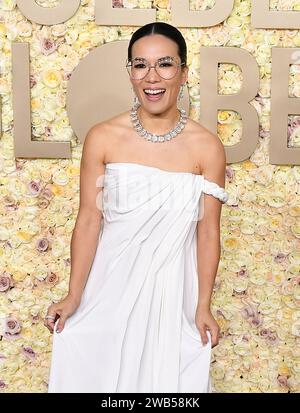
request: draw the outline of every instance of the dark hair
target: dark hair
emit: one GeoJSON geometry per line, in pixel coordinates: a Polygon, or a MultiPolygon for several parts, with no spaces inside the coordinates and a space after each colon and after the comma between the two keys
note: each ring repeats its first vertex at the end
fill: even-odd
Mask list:
{"type": "Polygon", "coordinates": [[[129,43],[128,50],[128,60],[131,60],[132,56],[132,47],[135,42],[142,37],[157,34],[163,35],[174,41],[178,47],[178,54],[180,57],[182,63],[186,66],[187,58],[187,48],[185,40],[183,36],[179,30],[175,27],[167,23],[163,22],[154,22],[145,25],[136,30],[133,34],[129,43]]]}

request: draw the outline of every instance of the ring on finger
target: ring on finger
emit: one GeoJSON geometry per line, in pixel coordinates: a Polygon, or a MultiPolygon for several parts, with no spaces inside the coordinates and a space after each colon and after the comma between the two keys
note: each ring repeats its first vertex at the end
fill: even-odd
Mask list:
{"type": "Polygon", "coordinates": [[[48,315],[44,317],[46,318],[44,319],[50,319],[54,320],[56,318],[54,316],[48,315]]]}

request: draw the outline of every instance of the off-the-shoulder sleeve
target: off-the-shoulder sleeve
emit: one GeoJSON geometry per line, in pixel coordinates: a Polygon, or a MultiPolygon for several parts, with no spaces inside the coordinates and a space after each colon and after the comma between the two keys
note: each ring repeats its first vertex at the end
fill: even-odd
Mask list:
{"type": "Polygon", "coordinates": [[[224,188],[219,186],[219,185],[214,182],[208,180],[204,178],[203,181],[203,191],[204,193],[212,195],[217,198],[223,203],[226,203],[229,197],[228,193],[226,192],[224,188]]]}

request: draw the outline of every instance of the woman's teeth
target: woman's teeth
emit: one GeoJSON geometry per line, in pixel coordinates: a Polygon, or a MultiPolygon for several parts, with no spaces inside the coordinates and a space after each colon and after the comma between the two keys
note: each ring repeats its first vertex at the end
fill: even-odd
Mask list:
{"type": "Polygon", "coordinates": [[[146,94],[150,94],[153,95],[165,92],[165,89],[158,89],[154,90],[150,89],[146,89],[144,90],[146,94]]]}
{"type": "Polygon", "coordinates": [[[152,101],[156,101],[160,99],[163,95],[165,93],[166,89],[158,89],[154,90],[150,89],[144,89],[145,94],[148,100],[152,101]]]}

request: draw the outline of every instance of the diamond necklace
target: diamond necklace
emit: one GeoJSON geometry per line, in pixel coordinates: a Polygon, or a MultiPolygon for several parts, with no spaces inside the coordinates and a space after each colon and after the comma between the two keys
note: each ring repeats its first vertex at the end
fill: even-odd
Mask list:
{"type": "Polygon", "coordinates": [[[180,118],[174,129],[167,133],[163,135],[159,135],[153,134],[144,129],[141,124],[137,115],[137,110],[140,105],[139,101],[132,107],[130,115],[133,126],[140,136],[145,138],[146,140],[154,142],[162,142],[169,141],[180,133],[184,128],[187,121],[187,115],[184,109],[178,109],[180,112],[180,118]]]}

